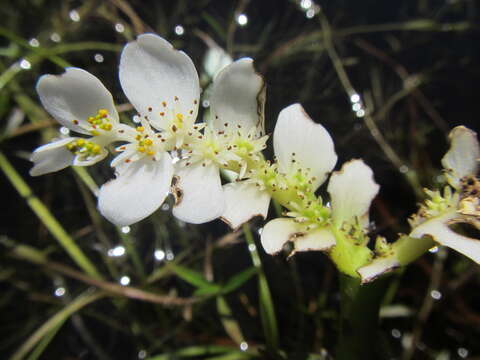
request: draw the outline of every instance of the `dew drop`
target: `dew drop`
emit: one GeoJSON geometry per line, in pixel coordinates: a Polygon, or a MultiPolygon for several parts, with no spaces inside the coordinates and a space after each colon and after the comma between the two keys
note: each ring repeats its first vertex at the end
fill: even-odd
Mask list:
{"type": "Polygon", "coordinates": [[[123,33],[125,29],[124,25],[120,23],[116,23],[115,26],[115,31],[120,32],[118,33],[123,33]]]}
{"type": "Polygon", "coordinates": [[[248,22],[248,18],[246,14],[239,14],[237,17],[237,23],[241,26],[245,26],[248,22]]]}
{"type": "Polygon", "coordinates": [[[80,20],[80,16],[78,12],[79,11],[73,10],[72,10],[69,12],[69,16],[71,20],[75,22],[79,22],[80,20]]]}

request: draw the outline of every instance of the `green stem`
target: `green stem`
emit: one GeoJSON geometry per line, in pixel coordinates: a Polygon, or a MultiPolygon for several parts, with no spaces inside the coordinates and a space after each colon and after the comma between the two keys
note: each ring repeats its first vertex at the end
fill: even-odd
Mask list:
{"type": "Polygon", "coordinates": [[[336,352],[336,359],[341,360],[364,359],[381,359],[379,335],[378,327],[379,321],[379,310],[387,288],[388,281],[381,279],[366,285],[361,285],[359,279],[340,274],[341,307],[340,326],[340,332],[336,352]]]}
{"type": "Polygon", "coordinates": [[[33,348],[40,341],[46,336],[48,336],[52,330],[55,331],[56,327],[64,323],[70,316],[78,311],[85,306],[106,296],[105,292],[98,292],[92,293],[89,291],[78,297],[63,309],[56,314],[45,323],[27,339],[27,340],[17,351],[11,358],[11,360],[19,360],[24,358],[33,348]]]}
{"type": "Polygon", "coordinates": [[[101,279],[101,275],[93,264],[85,255],[59,223],[44,204],[35,196],[30,188],[13,167],[5,156],[0,151],[0,168],[18,192],[25,200],[44,225],[79,267],[86,273],[92,277],[97,279],[101,279]]]}
{"type": "Polygon", "coordinates": [[[271,294],[265,274],[262,267],[261,260],[256,247],[250,227],[249,227],[248,223],[243,225],[243,230],[249,249],[253,264],[258,270],[260,313],[268,349],[275,350],[278,346],[278,331],[277,322],[275,314],[275,310],[271,294]]]}

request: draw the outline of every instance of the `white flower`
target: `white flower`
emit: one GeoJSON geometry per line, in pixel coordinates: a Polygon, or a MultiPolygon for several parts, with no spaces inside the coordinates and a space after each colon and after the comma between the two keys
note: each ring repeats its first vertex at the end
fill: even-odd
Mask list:
{"type": "Polygon", "coordinates": [[[446,186],[443,192],[426,190],[426,194],[429,198],[421,205],[419,211],[409,220],[412,230],[408,236],[403,236],[389,247],[387,254],[381,254],[368,265],[358,270],[363,282],[369,282],[384,273],[394,268],[408,264],[425,252],[434,244],[432,240],[439,244],[449,247],[461,253],[480,264],[480,240],[461,235],[451,229],[450,225],[457,223],[469,223],[480,229],[480,205],[479,201],[480,185],[477,175],[479,168],[480,147],[475,132],[459,125],[451,131],[449,136],[451,144],[449,150],[442,159],[445,175],[452,188],[446,186]]]}
{"type": "Polygon", "coordinates": [[[60,170],[70,165],[85,166],[91,165],[105,158],[108,153],[104,147],[118,137],[118,133],[123,127],[118,121],[118,115],[113,102],[112,96],[99,80],[91,74],[79,68],[67,68],[64,74],[59,76],[45,75],[40,78],[37,84],[37,91],[44,107],[60,124],[80,134],[92,135],[92,138],[85,138],[73,137],[62,139],[40,147],[33,152],[31,159],[34,163],[34,167],[30,171],[31,175],[36,176],[60,170]]]}
{"type": "Polygon", "coordinates": [[[305,112],[300,104],[293,104],[282,110],[279,115],[275,128],[273,138],[275,155],[278,163],[271,167],[256,169],[254,174],[250,174],[251,180],[231,183],[224,186],[227,207],[222,215],[222,219],[235,229],[255,216],[266,217],[271,197],[267,190],[265,185],[282,190],[288,191],[301,183],[305,186],[312,187],[313,191],[323,182],[328,172],[330,172],[336,163],[337,157],[334,151],[333,142],[327,131],[320,125],[313,122],[305,112]],[[285,181],[279,182],[275,172],[283,173],[285,181]]]}
{"type": "MultiPolygon", "coordinates": [[[[160,206],[166,196],[173,174],[173,167],[169,151],[177,152],[184,160],[176,165],[173,191],[176,196],[176,203],[172,213],[178,218],[188,223],[202,223],[215,219],[223,213],[225,206],[224,192],[221,183],[219,171],[220,167],[242,159],[233,148],[244,137],[250,145],[259,145],[243,131],[260,128],[255,133],[263,131],[263,104],[260,99],[263,88],[263,80],[253,71],[252,59],[241,59],[224,69],[215,79],[210,100],[213,119],[212,123],[204,130],[205,124],[195,124],[199,103],[200,87],[197,73],[191,60],[185,53],[176,50],[165,40],[153,34],[144,34],[126,46],[122,52],[120,64],[120,81],[125,94],[138,112],[143,126],[137,128],[137,134],[125,134],[129,143],[116,149],[123,152],[111,163],[117,170],[117,178],[102,187],[99,198],[99,208],[104,216],[119,225],[127,225],[146,217],[160,206]],[[143,176],[134,176],[139,171],[143,176]]],[[[254,150],[261,151],[265,141],[254,150]]]]}
{"type": "Polygon", "coordinates": [[[264,85],[263,80],[254,70],[252,60],[245,58],[236,61],[220,71],[214,79],[210,101],[211,119],[199,141],[192,140],[188,147],[187,159],[178,164],[176,174],[178,178],[176,186],[182,193],[182,198],[173,209],[173,214],[181,220],[192,223],[203,223],[225,215],[229,191],[234,184],[222,186],[220,179],[220,168],[228,168],[232,163],[240,165],[238,170],[241,179],[248,169],[248,161],[254,161],[256,156],[264,149],[266,137],[262,137],[264,130],[264,85]]]}
{"type": "Polygon", "coordinates": [[[121,55],[119,76],[123,91],[137,111],[143,124],[130,132],[127,137],[128,144],[116,148],[123,153],[113,160],[111,165],[116,168],[116,178],[101,187],[99,197],[99,210],[106,218],[120,226],[130,225],[148,216],[160,207],[169,191],[173,174],[173,163],[168,151],[175,150],[191,139],[195,120],[197,115],[200,90],[197,73],[191,60],[185,53],[175,50],[169,42],[154,34],[144,34],[125,46],[121,55]]]}
{"type": "MultiPolygon", "coordinates": [[[[288,195],[292,190],[295,195],[298,189],[305,187],[312,193],[322,184],[328,174],[336,164],[337,158],[332,139],[322,125],[314,123],[299,104],[293,104],[281,111],[273,134],[274,148],[278,168],[274,169],[284,176],[272,176],[271,180],[267,173],[264,181],[271,181],[270,185],[273,189],[277,189],[280,198],[285,192],[284,204],[294,205],[289,203],[288,195]],[[281,179],[286,179],[281,183],[276,182],[281,179]]],[[[302,219],[296,221],[292,218],[282,218],[273,220],[266,224],[261,235],[261,242],[266,252],[271,254],[279,252],[285,243],[295,237],[295,244],[298,251],[309,248],[321,248],[335,244],[330,234],[325,234],[323,229],[305,229],[311,222],[302,219]],[[317,238],[322,240],[317,242],[317,238]]],[[[310,211],[313,220],[320,216],[316,211],[324,211],[322,204],[312,203],[310,211]]],[[[254,199],[255,193],[248,197],[254,199]]],[[[267,205],[270,198],[266,197],[267,205]]],[[[294,216],[298,214],[289,213],[294,216]]],[[[238,194],[239,199],[242,194],[238,194]]]]}
{"type": "Polygon", "coordinates": [[[261,240],[266,252],[272,254],[280,251],[285,243],[290,240],[294,241],[294,251],[327,250],[337,244],[337,238],[340,233],[345,237],[354,236],[356,241],[361,240],[368,225],[368,214],[371,202],[378,192],[379,186],[375,183],[371,169],[361,160],[351,160],[343,165],[341,171],[333,173],[329,181],[328,190],[331,201],[331,213],[332,223],[318,226],[310,226],[306,229],[304,224],[296,219],[284,218],[272,220],[265,226],[262,232],[261,240]]]}
{"type": "Polygon", "coordinates": [[[435,242],[453,249],[472,259],[480,264],[480,240],[463,236],[450,229],[449,225],[462,222],[470,223],[479,228],[480,208],[479,200],[480,188],[480,181],[476,178],[479,168],[480,148],[475,132],[462,126],[458,126],[451,131],[450,135],[451,147],[442,160],[448,182],[456,191],[456,196],[445,196],[437,201],[433,199],[424,209],[428,212],[425,217],[421,209],[415,220],[410,237],[419,238],[425,235],[431,236],[435,242]],[[446,204],[442,207],[438,207],[440,200],[446,204]],[[432,207],[437,212],[432,213],[432,207]]]}

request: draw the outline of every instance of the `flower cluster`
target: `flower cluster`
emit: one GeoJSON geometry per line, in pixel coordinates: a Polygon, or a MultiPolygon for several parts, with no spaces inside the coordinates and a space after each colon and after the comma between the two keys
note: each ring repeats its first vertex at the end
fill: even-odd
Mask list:
{"type": "Polygon", "coordinates": [[[197,224],[220,218],[234,230],[255,216],[266,218],[271,198],[285,209],[284,216],[267,222],[261,234],[261,242],[266,252],[272,254],[279,253],[287,242],[292,241],[293,254],[300,251],[317,250],[327,252],[342,273],[368,281],[389,269],[404,264],[414,257],[401,255],[413,248],[425,250],[424,235],[429,235],[437,242],[451,247],[480,262],[480,245],[475,241],[457,234],[448,227],[452,223],[467,222],[479,227],[480,210],[478,196],[480,184],[476,176],[480,152],[475,134],[462,126],[451,131],[452,147],[442,161],[450,187],[441,192],[426,191],[429,198],[411,220],[412,232],[392,245],[379,237],[374,251],[368,247],[369,208],[379,189],[373,178],[373,171],[360,159],[351,160],[330,176],[327,189],[329,202],[315,193],[333,170],[337,162],[333,141],[326,129],[308,116],[300,104],[290,105],[280,112],[273,134],[274,161],[266,160],[263,154],[267,140],[264,127],[265,84],[261,76],[255,72],[252,59],[244,58],[230,63],[217,73],[209,92],[210,112],[209,121],[197,122],[201,91],[197,72],[191,59],[162,38],[153,34],[144,34],[125,46],[121,54],[119,76],[123,91],[137,112],[135,124],[121,124],[111,94],[94,75],[77,68],[69,68],[60,76],[47,75],[40,78],[37,88],[42,104],[59,123],[79,135],[56,140],[35,150],[30,159],[35,163],[30,174],[39,175],[60,170],[70,165],[88,166],[103,160],[112,148],[117,154],[110,164],[115,170],[115,178],[101,186],[98,196],[98,207],[103,216],[118,226],[130,225],[144,219],[159,208],[170,192],[176,198],[172,214],[182,221],[197,224]],[[231,182],[222,184],[221,173],[230,177],[231,182]]]}

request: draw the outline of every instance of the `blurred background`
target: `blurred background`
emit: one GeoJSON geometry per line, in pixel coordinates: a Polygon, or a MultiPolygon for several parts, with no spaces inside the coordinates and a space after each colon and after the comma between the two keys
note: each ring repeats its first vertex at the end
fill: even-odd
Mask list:
{"type": "MultiPolygon", "coordinates": [[[[31,151],[60,134],[68,134],[42,109],[34,87],[41,73],[61,74],[66,66],[82,67],[100,78],[113,95],[123,120],[128,123],[134,114],[120,88],[117,72],[121,47],[143,32],[155,32],[186,52],[196,64],[205,90],[217,68],[229,58],[251,57],[267,83],[266,128],[271,134],[280,109],[300,101],[313,119],[327,128],[335,142],[340,164],[352,158],[363,158],[373,170],[382,190],[371,207],[372,234],[385,236],[392,241],[408,229],[407,218],[423,198],[422,187],[437,188],[444,184],[439,161],[448,148],[447,134],[455,126],[462,124],[478,131],[480,67],[480,4],[473,0],[336,1],[320,0],[229,0],[112,0],[106,1],[2,0],[0,8],[0,183],[1,189],[0,230],[0,352],[5,359],[325,359],[333,357],[338,329],[339,303],[337,271],[324,254],[311,252],[290,257],[265,255],[258,240],[263,222],[257,218],[235,233],[219,220],[195,227],[178,221],[170,215],[171,198],[153,215],[138,224],[118,230],[96,212],[95,188],[114,176],[108,160],[87,169],[72,168],[37,178],[29,177],[31,151]],[[77,245],[96,269],[88,274],[71,259],[72,243],[77,245]]],[[[434,248],[409,267],[390,276],[390,285],[381,310],[381,334],[371,334],[372,346],[381,347],[385,359],[480,359],[480,281],[478,265],[448,249],[434,248]]],[[[208,109],[208,90],[201,107],[208,109]]],[[[275,206],[270,207],[271,218],[276,216],[275,206]]]]}

